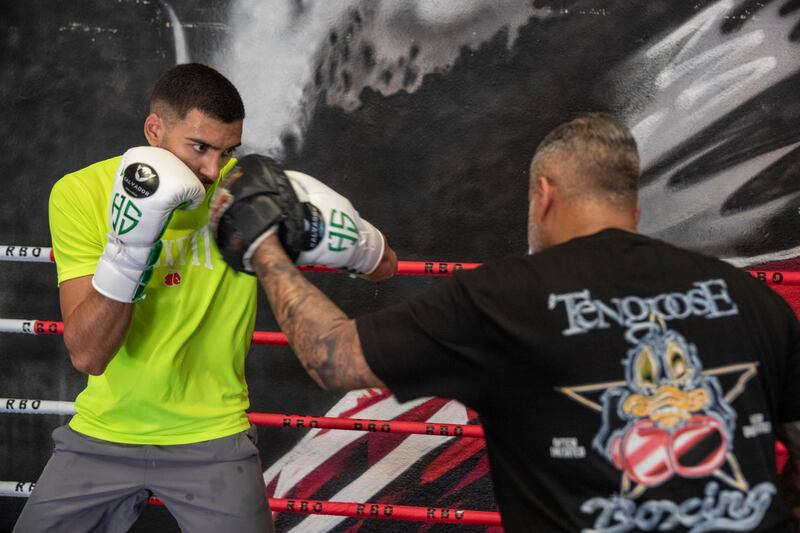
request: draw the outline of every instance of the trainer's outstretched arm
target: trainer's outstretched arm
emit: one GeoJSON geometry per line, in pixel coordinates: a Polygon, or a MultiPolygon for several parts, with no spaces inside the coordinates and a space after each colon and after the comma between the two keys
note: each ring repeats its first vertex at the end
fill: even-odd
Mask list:
{"type": "MultiPolygon", "coordinates": [[[[277,236],[273,234],[263,241],[254,254],[251,263],[266,293],[277,322],[287,336],[290,345],[311,377],[322,387],[328,390],[348,390],[366,387],[386,387],[368,367],[362,350],[355,322],[303,276],[286,254],[277,236]]],[[[395,254],[387,245],[385,254],[395,254]]]]}

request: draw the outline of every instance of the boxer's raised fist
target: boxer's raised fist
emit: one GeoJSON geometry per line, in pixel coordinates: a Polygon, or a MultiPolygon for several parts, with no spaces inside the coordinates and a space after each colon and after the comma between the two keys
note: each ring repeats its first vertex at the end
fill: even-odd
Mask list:
{"type": "Polygon", "coordinates": [[[111,194],[108,241],[100,258],[92,282],[95,290],[107,297],[120,302],[134,302],[144,297],[144,289],[152,273],[152,266],[157,260],[161,250],[161,237],[175,209],[193,209],[201,203],[206,194],[203,185],[190,169],[171,152],[157,147],[137,147],[129,150],[124,154],[118,168],[111,194]]]}

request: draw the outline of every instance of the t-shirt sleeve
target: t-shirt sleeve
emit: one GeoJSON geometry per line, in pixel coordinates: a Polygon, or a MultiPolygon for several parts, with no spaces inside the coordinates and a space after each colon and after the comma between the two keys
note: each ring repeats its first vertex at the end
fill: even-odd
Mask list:
{"type": "Polygon", "coordinates": [[[59,285],[65,281],[94,273],[96,265],[105,245],[105,236],[103,230],[99,225],[98,214],[92,212],[90,203],[86,203],[87,191],[83,191],[82,184],[76,180],[63,178],[55,184],[50,194],[48,210],[50,231],[54,256],[56,263],[59,285]]]}
{"type": "Polygon", "coordinates": [[[485,325],[478,307],[474,305],[465,286],[457,278],[447,280],[414,299],[356,319],[362,349],[370,368],[392,391],[401,402],[419,397],[436,396],[456,399],[474,407],[484,395],[486,385],[490,380],[488,373],[489,340],[484,331],[485,325]]]}

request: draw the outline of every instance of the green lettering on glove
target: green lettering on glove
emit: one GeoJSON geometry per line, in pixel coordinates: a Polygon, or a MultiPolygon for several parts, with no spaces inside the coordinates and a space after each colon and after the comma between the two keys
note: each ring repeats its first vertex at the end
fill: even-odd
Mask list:
{"type": "Polygon", "coordinates": [[[134,229],[138,224],[141,218],[142,214],[141,210],[129,199],[124,195],[120,193],[115,193],[112,203],[112,218],[113,216],[112,228],[116,231],[118,235],[123,235],[134,229]]]}
{"type": "Polygon", "coordinates": [[[355,222],[346,212],[331,209],[330,220],[329,227],[335,228],[352,233],[350,234],[334,231],[330,231],[327,237],[331,240],[338,239],[335,243],[328,241],[328,251],[341,252],[346,251],[351,248],[354,244],[358,242],[359,231],[355,222]],[[336,220],[337,212],[339,215],[339,221],[336,220]]]}

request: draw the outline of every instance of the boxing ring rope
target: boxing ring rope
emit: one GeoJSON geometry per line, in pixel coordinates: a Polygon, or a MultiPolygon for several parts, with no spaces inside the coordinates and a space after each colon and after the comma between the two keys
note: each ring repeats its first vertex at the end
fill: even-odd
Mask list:
{"type": "MultiPolygon", "coordinates": [[[[293,415],[273,413],[247,412],[248,419],[253,425],[267,427],[280,427],[304,429],[331,429],[383,433],[410,434],[470,438],[484,438],[484,432],[481,425],[473,424],[454,424],[408,421],[363,419],[306,415],[293,415]]],[[[0,413],[21,414],[36,414],[45,415],[49,414],[70,416],[74,414],[74,402],[34,399],[0,398],[0,413]]],[[[788,451],[780,441],[776,441],[776,455],[785,457],[788,451]]]]}
{"type": "MultiPolygon", "coordinates": [[[[32,319],[10,319],[0,318],[0,333],[14,333],[34,335],[63,335],[63,322],[32,319]]],[[[280,332],[266,331],[253,331],[252,344],[259,345],[288,345],[287,339],[284,333],[280,332]]]]}
{"type": "MultiPolygon", "coordinates": [[[[268,498],[269,506],[272,512],[331,515],[363,519],[369,518],[402,521],[472,525],[501,525],[499,512],[467,510],[452,508],[424,507],[377,503],[338,502],[287,498],[268,498]]],[[[0,481],[0,497],[29,497],[35,486],[35,482],[0,481]]],[[[149,498],[150,505],[164,505],[158,497],[149,498]]]]}
{"type": "MultiPolygon", "coordinates": [[[[268,427],[280,427],[306,429],[332,429],[384,433],[429,435],[453,437],[484,438],[482,426],[473,424],[454,424],[408,421],[363,419],[304,415],[293,415],[273,413],[247,412],[248,419],[254,425],[268,427]]],[[[0,413],[23,414],[41,414],[74,415],[74,402],[34,399],[0,398],[0,413]]]]}
{"type": "Polygon", "coordinates": [[[0,245],[0,261],[40,262],[55,262],[52,248],[46,247],[26,246],[4,245],[0,245]]]}
{"type": "MultiPolygon", "coordinates": [[[[474,269],[481,266],[481,262],[435,261],[398,261],[398,275],[447,276],[459,271],[474,269]]],[[[44,247],[5,245],[0,245],[0,261],[12,261],[55,263],[52,248],[44,247]]],[[[800,285],[800,271],[787,271],[746,269],[752,276],[770,285],[796,286],[800,285]]],[[[324,266],[309,265],[299,266],[300,270],[312,272],[342,272],[342,270],[324,266]]]]}
{"type": "MultiPolygon", "coordinates": [[[[399,261],[397,275],[403,275],[446,276],[459,271],[477,268],[482,263],[472,262],[415,261],[399,261]]],[[[5,245],[0,245],[0,261],[54,263],[55,261],[52,248],[44,247],[5,245]]],[[[340,269],[323,266],[308,265],[300,266],[300,270],[311,272],[344,272],[340,269]]]]}

